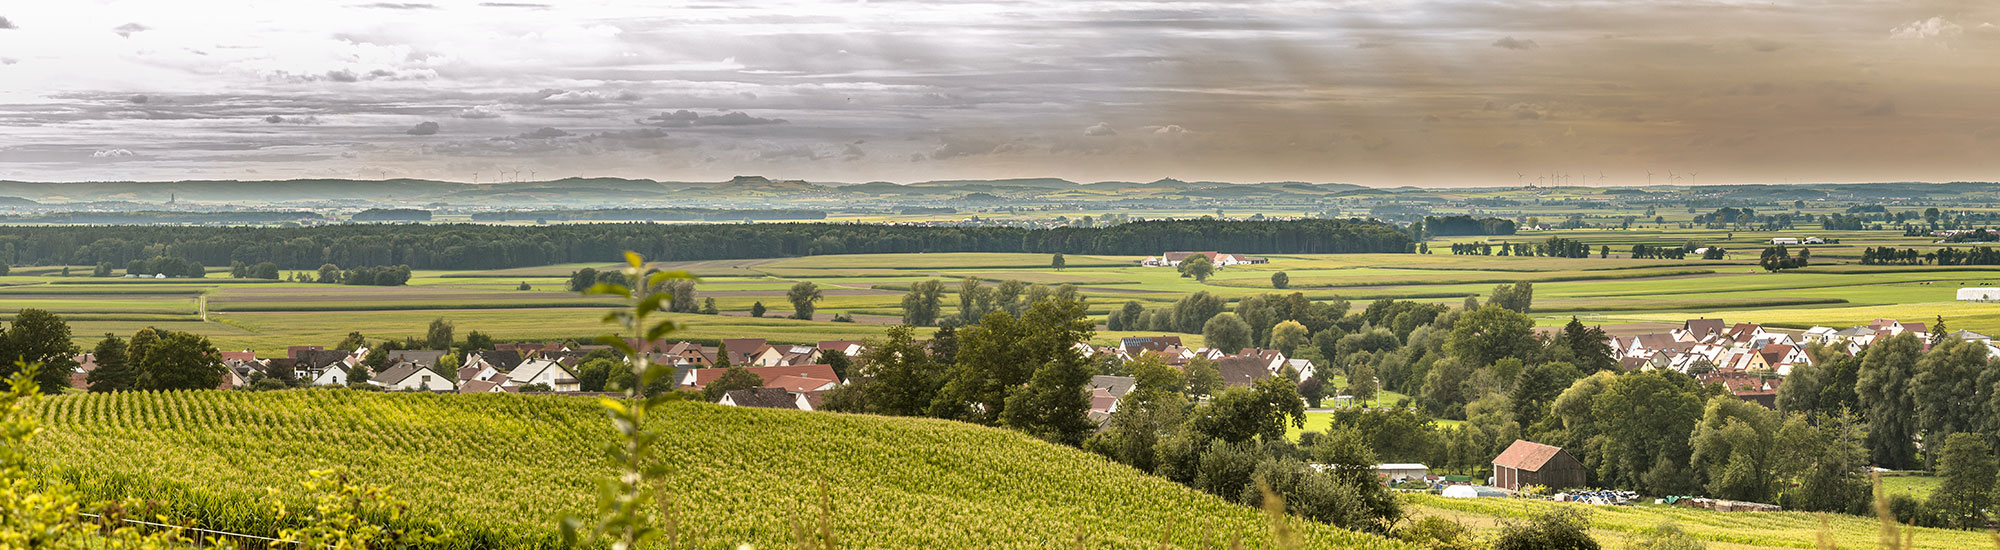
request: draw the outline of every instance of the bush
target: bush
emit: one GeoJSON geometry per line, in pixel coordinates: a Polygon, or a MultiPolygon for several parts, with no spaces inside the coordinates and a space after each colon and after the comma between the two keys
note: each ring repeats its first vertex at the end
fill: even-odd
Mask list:
{"type": "Polygon", "coordinates": [[[1510,523],[1503,528],[1501,534],[1493,546],[1493,550],[1600,550],[1600,545],[1588,535],[1589,524],[1586,512],[1575,508],[1560,508],[1537,516],[1524,523],[1510,523]]]}
{"type": "Polygon", "coordinates": [[[1483,547],[1475,536],[1461,523],[1439,516],[1425,516],[1400,526],[1390,533],[1393,538],[1432,550],[1473,550],[1483,547]]]}

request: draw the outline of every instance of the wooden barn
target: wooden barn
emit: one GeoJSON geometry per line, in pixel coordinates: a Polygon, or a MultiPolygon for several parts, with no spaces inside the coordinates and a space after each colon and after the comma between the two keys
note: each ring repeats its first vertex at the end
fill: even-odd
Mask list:
{"type": "Polygon", "coordinates": [[[1494,485],[1499,488],[1517,491],[1526,486],[1539,485],[1555,490],[1586,486],[1586,472],[1581,462],[1561,448],[1522,440],[1517,440],[1494,460],[1494,485]]]}

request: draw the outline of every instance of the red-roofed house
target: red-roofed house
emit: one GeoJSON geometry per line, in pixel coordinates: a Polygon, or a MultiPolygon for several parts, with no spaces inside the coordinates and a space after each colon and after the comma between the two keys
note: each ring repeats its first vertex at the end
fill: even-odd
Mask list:
{"type": "MultiPolygon", "coordinates": [[[[759,375],[767,386],[786,376],[827,380],[839,380],[830,365],[816,365],[757,367],[745,367],[748,371],[759,375]]],[[[727,369],[722,368],[690,369],[680,382],[681,385],[700,390],[713,380],[720,378],[727,369]]]]}

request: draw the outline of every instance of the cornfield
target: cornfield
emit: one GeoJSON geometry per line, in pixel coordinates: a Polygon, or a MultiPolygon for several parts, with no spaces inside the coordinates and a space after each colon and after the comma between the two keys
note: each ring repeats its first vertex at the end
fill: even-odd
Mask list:
{"type": "MultiPolygon", "coordinates": [[[[280,497],[296,507],[311,497],[283,492],[310,478],[313,470],[340,469],[362,483],[387,485],[412,506],[400,528],[435,534],[446,548],[552,548],[558,546],[557,517],[593,514],[593,487],[612,471],[601,450],[613,435],[600,410],[589,399],[542,395],[435,395],[308,390],[273,392],[190,392],[66,395],[42,400],[38,410],[46,430],[33,441],[36,473],[73,484],[87,499],[138,498],[165,502],[173,513],[212,529],[267,535],[283,528],[266,499],[280,497]]],[[[1210,548],[1271,546],[1271,524],[1257,512],[1073,449],[1049,445],[1017,433],[944,421],[735,408],[678,402],[664,409],[660,421],[672,426],[661,444],[672,469],[664,489],[672,496],[681,534],[699,547],[784,546],[794,542],[796,526],[820,523],[822,483],[832,500],[831,530],[843,546],[855,548],[1041,548],[1083,540],[1091,548],[1210,548]]],[[[1387,539],[1294,521],[1307,548],[1404,548],[1387,539]]]]}

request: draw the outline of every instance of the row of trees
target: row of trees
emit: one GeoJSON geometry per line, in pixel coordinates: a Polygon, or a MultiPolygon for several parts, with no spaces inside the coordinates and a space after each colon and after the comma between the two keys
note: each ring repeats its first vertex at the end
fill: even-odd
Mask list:
{"type": "Polygon", "coordinates": [[[409,265],[364,267],[351,269],[342,269],[334,264],[323,264],[311,275],[302,272],[294,274],[294,281],[301,282],[363,286],[401,286],[406,284],[412,275],[412,270],[409,265]]]}
{"type": "MultiPolygon", "coordinates": [[[[975,277],[965,277],[952,289],[942,281],[933,279],[912,283],[902,300],[903,324],[917,326],[977,324],[988,315],[1000,312],[1019,318],[1028,306],[1050,298],[1081,304],[1087,300],[1075,286],[1067,284],[1054,286],[1026,283],[1011,279],[989,286],[975,277]],[[945,311],[945,295],[954,289],[957,296],[957,313],[948,316],[945,311]]],[[[801,283],[788,292],[788,300],[793,302],[795,310],[800,306],[802,297],[818,301],[819,290],[808,283],[801,283]]]]}
{"type": "MultiPolygon", "coordinates": [[[[214,389],[221,384],[225,371],[218,351],[207,338],[193,333],[147,328],[137,332],[127,341],[109,333],[92,349],[92,358],[97,366],[86,379],[93,391],[144,389],[162,390],[185,389],[214,389]]],[[[0,379],[14,374],[20,364],[41,364],[36,380],[42,392],[57,393],[71,386],[70,375],[79,367],[76,358],[80,351],[72,340],[71,329],[61,317],[43,310],[29,308],[19,311],[12,322],[0,330],[0,379]]]]}
{"type": "Polygon", "coordinates": [[[1427,216],[1421,221],[1422,229],[1430,235],[1441,236],[1484,235],[1509,235],[1517,233],[1515,221],[1499,218],[1474,218],[1468,215],[1458,215],[1456,216],[1427,216]]]}
{"type": "Polygon", "coordinates": [[[1861,262],[1865,265],[1918,265],[1928,263],[1939,265],[2000,265],[2000,252],[1991,247],[1983,246],[1961,250],[1949,247],[1922,253],[1914,248],[1898,249],[1888,246],[1865,248],[1862,253],[1861,262]]]}
{"type": "Polygon", "coordinates": [[[519,226],[434,224],[400,226],[352,225],[289,228],[213,227],[0,227],[0,248],[12,252],[1,261],[17,265],[116,264],[164,256],[213,265],[272,262],[282,269],[309,269],[321,265],[409,265],[416,269],[488,269],[596,261],[631,249],[659,261],[701,260],[857,253],[993,252],[1146,255],[1166,250],[1230,250],[1248,253],[1402,253],[1414,249],[1416,240],[1395,225],[1373,221],[1315,219],[1278,221],[1175,220],[1134,222],[1112,226],[1035,229],[999,227],[935,227],[857,224],[781,223],[726,225],[586,224],[519,226]]]}

